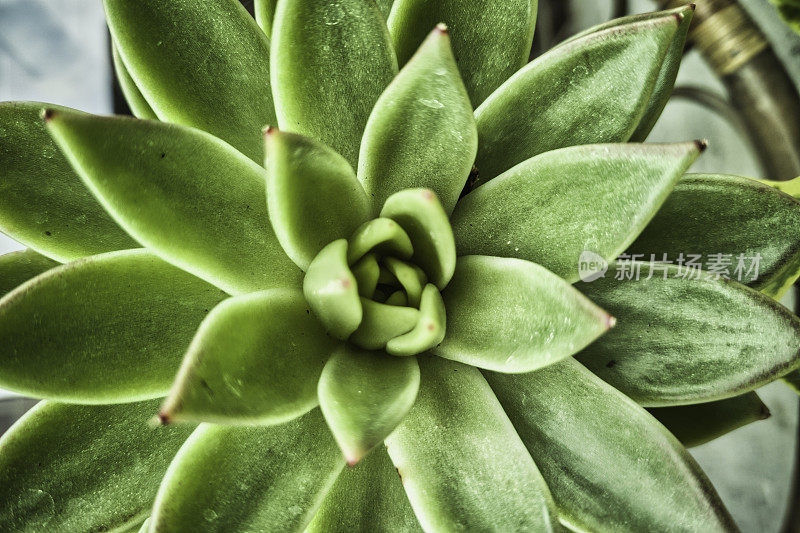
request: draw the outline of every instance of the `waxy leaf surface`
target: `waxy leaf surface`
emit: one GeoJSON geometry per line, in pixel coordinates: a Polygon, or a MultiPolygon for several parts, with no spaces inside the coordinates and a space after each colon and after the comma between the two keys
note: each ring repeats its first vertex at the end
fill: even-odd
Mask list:
{"type": "Polygon", "coordinates": [[[606,277],[577,286],[583,293],[617,317],[617,326],[576,357],[607,382],[641,404],[654,407],[708,402],[736,396],[755,389],[796,369],[800,363],[800,319],[768,296],[733,281],[684,267],[634,262],[611,263],[606,277]]]}
{"type": "Polygon", "coordinates": [[[274,289],[228,299],[215,308],[201,325],[189,349],[172,390],[162,410],[161,418],[170,421],[203,421],[219,423],[258,423],[277,424],[302,415],[317,405],[317,384],[325,362],[336,346],[336,341],[328,336],[320,323],[311,313],[300,289],[274,289]]]}
{"type": "Polygon", "coordinates": [[[365,125],[378,98],[397,72],[397,63],[383,17],[373,0],[337,0],[329,2],[300,0],[283,0],[278,3],[273,25],[271,49],[271,74],[278,124],[283,129],[299,133],[322,141],[346,158],[353,168],[357,168],[358,154],[365,125]]]}
{"type": "Polygon", "coordinates": [[[367,123],[361,147],[358,174],[375,207],[379,209],[392,194],[408,188],[428,187],[437,194],[446,212],[450,214],[459,197],[472,167],[477,149],[477,133],[472,108],[450,48],[450,40],[446,30],[438,28],[432,32],[412,59],[400,72],[380,97],[367,123]]]}
{"type": "Polygon", "coordinates": [[[148,423],[158,408],[157,399],[144,402],[104,406],[83,406],[41,401],[0,438],[0,530],[20,532],[69,531],[135,531],[149,513],[161,481],[174,455],[192,431],[193,427],[154,428],[148,423]]]}
{"type": "Polygon", "coordinates": [[[121,90],[130,109],[133,115],[138,118],[145,119],[158,120],[158,118],[130,75],[120,55],[116,45],[112,44],[112,60],[115,74],[121,90]]]}
{"type": "Polygon", "coordinates": [[[579,265],[588,251],[593,259],[613,260],[630,245],[659,209],[680,177],[696,158],[704,145],[692,143],[675,144],[626,144],[577,146],[546,153],[526,161],[463,197],[452,216],[452,225],[459,255],[476,254],[520,258],[538,263],[570,282],[579,280],[579,265]]]}
{"type": "Polygon", "coordinates": [[[1,102],[0,107],[0,231],[31,248],[51,258],[62,262],[100,253],[139,246],[127,233],[116,224],[87,189],[58,148],[45,127],[40,114],[46,108],[68,111],[66,108],[33,102],[1,102]]]}
{"type": "Polygon", "coordinates": [[[271,37],[272,28],[277,0],[254,0],[254,12],[255,18],[258,24],[269,38],[271,37]]]}
{"type": "Polygon", "coordinates": [[[512,76],[477,109],[475,114],[479,133],[479,148],[476,162],[479,183],[483,183],[535,155],[567,146],[601,143],[615,143],[627,141],[637,127],[646,109],[660,72],[662,63],[678,27],[677,18],[670,13],[658,18],[596,32],[545,53],[512,76]]]}
{"type": "Polygon", "coordinates": [[[0,298],[0,387],[31,396],[81,403],[112,403],[157,397],[167,391],[196,329],[210,309],[227,295],[217,288],[165,262],[146,250],[128,250],[89,257],[49,270],[0,298]]]}
{"type": "Polygon", "coordinates": [[[490,0],[479,2],[456,0],[441,0],[434,2],[423,0],[394,0],[388,24],[400,65],[404,64],[411,58],[426,36],[438,23],[445,23],[453,34],[453,48],[464,82],[475,107],[485,100],[493,91],[527,62],[532,45],[538,6],[538,0],[490,0]]]}
{"type": "Polygon", "coordinates": [[[630,254],[642,254],[637,258],[647,262],[653,256],[656,261],[686,262],[693,256],[701,256],[696,263],[707,269],[714,263],[731,278],[762,291],[778,299],[800,275],[800,201],[754,180],[733,176],[709,175],[688,175],[681,180],[663,206],[638,238],[626,251],[630,254]]]}
{"type": "Polygon", "coordinates": [[[402,479],[407,495],[423,529],[427,531],[546,531],[557,527],[557,518],[551,496],[537,468],[486,381],[476,368],[434,357],[419,358],[422,385],[416,403],[399,427],[386,440],[388,452],[402,479]]]}
{"type": "Polygon", "coordinates": [[[340,473],[345,463],[319,411],[315,410],[300,418],[279,426],[250,426],[242,427],[201,425],[181,449],[167,472],[158,494],[151,518],[151,531],[303,531],[340,473]]]}
{"type": "Polygon", "coordinates": [[[337,239],[348,238],[370,217],[369,199],[351,167],[345,159],[327,146],[310,138],[271,129],[266,133],[267,157],[267,195],[270,220],[278,238],[287,254],[304,271],[320,250],[337,239]]]}
{"type": "Polygon", "coordinates": [[[125,65],[135,83],[160,119],[204,130],[222,139],[259,164],[263,161],[262,129],[275,121],[270,83],[268,38],[237,0],[207,0],[200,3],[192,0],[136,0],[103,0],[108,26],[125,65]]]}
{"type": "Polygon", "coordinates": [[[50,111],[48,121],[50,131],[90,189],[117,221],[142,243],[166,260],[234,294],[276,287],[298,285],[302,273],[284,253],[269,222],[265,197],[266,171],[217,138],[198,130],[159,122],[137,120],[121,117],[97,117],[62,111],[50,111]]]}
{"type": "Polygon", "coordinates": [[[613,326],[613,318],[563,280],[540,266],[524,260],[481,256],[466,256],[459,258],[454,277],[442,295],[446,309],[447,328],[444,341],[432,351],[437,355],[471,365],[503,372],[529,372],[548,365],[575,354],[613,326]]]}
{"type": "Polygon", "coordinates": [[[319,380],[318,390],[320,407],[349,465],[354,465],[376,446],[383,441],[400,422],[414,403],[420,384],[420,373],[416,358],[408,357],[392,357],[381,351],[366,351],[346,345],[338,349],[327,362],[319,380]]]}
{"type": "Polygon", "coordinates": [[[539,371],[522,375],[486,373],[486,377],[550,487],[562,521],[571,529],[578,531],[614,531],[635,533],[642,531],[738,531],[709,481],[694,460],[671,434],[648,413],[628,398],[603,382],[573,360],[566,360],[539,371]]]}
{"type": "Polygon", "coordinates": [[[36,276],[45,272],[50,269],[60,265],[61,264],[57,262],[29,249],[12,252],[0,255],[0,298],[23,283],[36,276]]]}

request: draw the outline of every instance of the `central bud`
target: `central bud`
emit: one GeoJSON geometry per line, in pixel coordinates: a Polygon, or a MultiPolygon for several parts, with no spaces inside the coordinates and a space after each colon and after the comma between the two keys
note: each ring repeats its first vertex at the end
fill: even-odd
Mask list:
{"type": "Polygon", "coordinates": [[[308,267],[303,284],[304,295],[310,307],[332,336],[369,350],[383,349],[391,355],[406,356],[418,354],[435,347],[444,339],[446,324],[445,308],[440,292],[452,277],[455,266],[455,243],[447,215],[433,192],[427,189],[414,189],[398,192],[387,199],[379,217],[365,223],[348,239],[340,239],[330,243],[321,250],[308,267]]]}

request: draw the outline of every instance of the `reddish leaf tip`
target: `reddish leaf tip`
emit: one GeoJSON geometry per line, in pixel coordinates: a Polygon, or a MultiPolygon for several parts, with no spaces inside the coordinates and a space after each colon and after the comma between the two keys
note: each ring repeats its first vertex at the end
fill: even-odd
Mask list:
{"type": "Polygon", "coordinates": [[[166,412],[167,411],[162,411],[157,415],[158,421],[161,425],[167,425],[171,422],[171,418],[170,417],[166,412]]]}
{"type": "Polygon", "coordinates": [[[693,11],[697,10],[696,9],[696,5],[695,3],[691,3],[687,5],[693,11]]]}
{"type": "Polygon", "coordinates": [[[268,125],[264,128],[263,133],[266,137],[267,136],[271,135],[277,131],[277,128],[276,128],[272,126],[268,125]]]}
{"type": "Polygon", "coordinates": [[[707,149],[708,145],[708,141],[706,140],[695,140],[694,142],[699,152],[702,153],[707,149]]]}
{"type": "Polygon", "coordinates": [[[677,21],[678,25],[679,25],[682,23],[684,19],[684,15],[682,13],[678,12],[674,13],[673,14],[673,15],[677,21]]]}
{"type": "Polygon", "coordinates": [[[771,412],[768,407],[764,404],[762,402],[761,409],[761,410],[759,418],[761,420],[765,420],[771,417],[771,412]]]}
{"type": "Polygon", "coordinates": [[[616,325],[617,321],[615,317],[610,315],[606,315],[606,325],[607,329],[611,329],[612,328],[616,325]]]}
{"type": "Polygon", "coordinates": [[[437,23],[435,30],[442,34],[448,35],[447,34],[449,33],[447,25],[443,23],[439,23],[438,25],[437,23]]]}
{"type": "Polygon", "coordinates": [[[42,110],[41,115],[43,119],[47,122],[48,122],[54,118],[57,112],[53,109],[49,108],[46,108],[42,110]]]}

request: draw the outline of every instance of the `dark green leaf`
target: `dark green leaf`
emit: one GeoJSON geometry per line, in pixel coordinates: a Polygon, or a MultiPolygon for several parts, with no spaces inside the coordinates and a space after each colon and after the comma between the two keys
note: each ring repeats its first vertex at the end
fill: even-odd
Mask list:
{"type": "Polygon", "coordinates": [[[104,406],[81,406],[42,401],[11,428],[0,440],[0,530],[17,532],[76,531],[135,531],[148,515],[162,478],[174,455],[192,431],[193,427],[153,428],[148,421],[158,409],[158,400],[146,402],[104,406]]]}
{"type": "Polygon", "coordinates": [[[617,317],[617,326],[581,353],[577,358],[606,381],[641,404],[654,407],[708,402],[741,395],[783,376],[800,366],[800,320],[785,308],[767,296],[730,280],[716,279],[714,275],[684,267],[633,262],[621,262],[611,265],[605,278],[577,285],[583,293],[617,317]]]}
{"type": "Polygon", "coordinates": [[[278,424],[302,415],[317,405],[317,383],[327,358],[335,350],[337,343],[327,335],[320,322],[312,315],[299,289],[273,289],[226,300],[211,312],[200,327],[189,349],[172,390],[161,412],[162,421],[205,421],[219,423],[255,423],[278,424]]]}
{"type": "Polygon", "coordinates": [[[226,296],[219,289],[161,260],[146,250],[128,250],[89,257],[50,270],[0,298],[0,387],[28,395],[81,403],[110,403],[158,397],[167,391],[194,332],[210,309],[226,296]]]}
{"type": "Polygon", "coordinates": [[[44,108],[68,111],[62,107],[30,102],[1,102],[0,107],[0,231],[31,248],[58,261],[70,261],[84,256],[140,246],[111,219],[77,176],[52,139],[40,117],[44,108]]]}
{"type": "Polygon", "coordinates": [[[626,144],[577,146],[546,153],[529,160],[470,193],[459,202],[451,219],[459,255],[474,254],[521,258],[538,263],[570,282],[577,282],[586,251],[598,259],[613,260],[630,245],[656,213],[673,189],[675,183],[697,157],[704,145],[697,143],[675,144],[626,144]]]}
{"type": "Polygon", "coordinates": [[[561,520],[572,530],[628,532],[655,531],[738,531],[709,481],[693,459],[671,434],[645,411],[629,399],[591,374],[573,360],[566,360],[539,371],[522,375],[486,373],[486,376],[512,422],[539,467],[555,499],[561,520]]]}
{"type": "Polygon", "coordinates": [[[559,47],[539,57],[517,73],[487,99],[475,112],[480,141],[476,165],[479,172],[478,183],[483,183],[535,155],[567,146],[601,143],[625,142],[633,134],[646,110],[661,70],[661,65],[679,26],[675,15],[667,14],[660,17],[596,32],[559,47]]]}
{"type": "Polygon", "coordinates": [[[473,104],[477,107],[499,86],[527,62],[533,40],[538,4],[538,0],[489,0],[480,2],[457,0],[439,0],[435,2],[424,0],[395,0],[388,23],[400,65],[406,64],[428,34],[438,23],[445,23],[451,30],[453,37],[453,48],[462,75],[473,104]]]}
{"type": "Polygon", "coordinates": [[[424,357],[419,359],[422,378],[419,396],[414,406],[399,427],[386,440],[388,452],[399,473],[411,504],[423,528],[427,531],[547,531],[558,526],[552,498],[537,468],[488,385],[477,369],[435,357],[424,357]]]}
{"type": "Polygon", "coordinates": [[[0,255],[0,298],[21,284],[36,276],[45,272],[50,269],[60,265],[59,263],[48,258],[29,249],[26,250],[13,252],[0,255]]]}
{"type": "Polygon", "coordinates": [[[263,161],[262,128],[275,121],[270,83],[268,39],[238,0],[206,0],[199,3],[193,0],[103,0],[108,24],[123,61],[139,89],[159,117],[163,120],[204,130],[224,140],[259,164],[263,161]]]}
{"type": "Polygon", "coordinates": [[[234,294],[269,288],[298,285],[302,273],[284,253],[269,222],[265,197],[266,171],[215,137],[197,130],[164,123],[119,117],[97,117],[52,109],[48,114],[48,127],[56,140],[89,187],[115,219],[142,243],[168,261],[234,294]]]}
{"type": "Polygon", "coordinates": [[[280,128],[320,140],[344,156],[353,168],[357,168],[359,146],[367,120],[378,98],[397,72],[397,64],[386,25],[377,5],[371,0],[340,0],[333,2],[298,0],[283,0],[277,4],[272,34],[271,71],[276,111],[280,128]]]}

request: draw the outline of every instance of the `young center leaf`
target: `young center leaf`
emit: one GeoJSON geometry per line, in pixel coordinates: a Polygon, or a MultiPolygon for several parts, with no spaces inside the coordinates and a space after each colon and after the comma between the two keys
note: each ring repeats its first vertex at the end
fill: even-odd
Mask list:
{"type": "Polygon", "coordinates": [[[265,197],[266,171],[217,138],[198,130],[159,122],[138,120],[122,117],[100,117],[50,109],[46,118],[49,130],[85,183],[116,220],[135,238],[166,260],[234,294],[298,284],[302,273],[284,253],[269,222],[265,197]]]}
{"type": "Polygon", "coordinates": [[[642,405],[655,407],[709,402],[739,395],[762,386],[800,367],[800,319],[769,297],[734,281],[684,266],[620,261],[610,265],[606,277],[577,286],[583,293],[617,317],[617,327],[581,352],[577,358],[600,377],[642,405]]]}
{"type": "Polygon", "coordinates": [[[576,146],[546,153],[528,160],[468,194],[458,204],[451,220],[459,255],[475,254],[520,258],[538,263],[570,282],[579,280],[579,264],[584,253],[589,252],[606,260],[613,260],[630,245],[659,209],[673,189],[674,185],[705,147],[703,143],[690,142],[677,144],[627,144],[576,146]]]}
{"type": "Polygon", "coordinates": [[[277,6],[273,24],[271,48],[271,74],[278,124],[282,129],[302,134],[323,142],[345,157],[353,168],[357,168],[358,152],[365,125],[376,101],[397,72],[397,63],[384,20],[373,0],[340,0],[336,2],[297,0],[281,0],[277,6]]]}
{"type": "Polygon", "coordinates": [[[670,433],[641,407],[593,375],[574,360],[569,359],[542,370],[522,375],[486,373],[486,377],[552,491],[560,518],[571,531],[612,531],[636,533],[642,531],[673,531],[734,532],[738,530],[713,487],[694,460],[670,433]]]}
{"type": "Polygon", "coordinates": [[[89,257],[47,271],[5,295],[0,302],[0,387],[31,396],[81,403],[111,403],[158,397],[167,391],[180,364],[180,360],[196,329],[210,309],[226,296],[221,290],[165,262],[146,250],[128,250],[89,257]]]}
{"type": "Polygon", "coordinates": [[[6,531],[135,531],[149,514],[160,483],[172,458],[194,428],[190,426],[163,428],[153,428],[149,421],[158,407],[158,399],[142,402],[103,406],[79,406],[46,401],[38,404],[0,438],[0,529],[6,531]]]}
{"type": "Polygon", "coordinates": [[[479,147],[476,164],[479,173],[477,183],[484,183],[521,162],[541,153],[568,146],[601,143],[615,143],[627,141],[638,126],[652,94],[666,54],[672,42],[679,24],[676,15],[668,13],[655,18],[592,33],[542,55],[511,77],[478,108],[475,113],[479,135],[479,147]]]}
{"type": "Polygon", "coordinates": [[[61,262],[74,260],[86,256],[122,249],[135,248],[139,246],[124,230],[117,225],[87,189],[54,142],[40,117],[45,108],[61,111],[71,111],[61,107],[32,102],[1,102],[0,107],[0,231],[42,254],[61,262]]]}
{"type": "Polygon", "coordinates": [[[530,372],[573,355],[613,326],[614,318],[594,304],[562,279],[538,265],[524,260],[482,256],[459,257],[454,277],[442,294],[446,309],[447,329],[444,341],[432,351],[439,356],[483,368],[504,372],[530,372]]]}
{"type": "Polygon", "coordinates": [[[311,313],[299,289],[274,289],[228,299],[219,305],[206,317],[190,346],[172,389],[159,415],[164,422],[179,421],[278,424],[302,415],[317,405],[317,383],[325,361],[338,344],[327,335],[320,322],[311,313]]]}
{"type": "Polygon", "coordinates": [[[108,25],[123,62],[139,90],[160,119],[204,130],[227,142],[259,164],[263,161],[262,128],[275,121],[270,83],[268,38],[237,0],[209,0],[199,3],[192,0],[173,0],[166,2],[159,0],[103,0],[108,25]]]}
{"type": "Polygon", "coordinates": [[[61,264],[57,262],[29,249],[12,252],[0,255],[0,298],[23,283],[51,269],[61,264]]]}
{"type": "Polygon", "coordinates": [[[436,192],[447,214],[451,212],[457,201],[472,167],[477,149],[477,132],[471,106],[450,47],[450,41],[446,27],[440,26],[432,31],[418,51],[392,82],[377,102],[367,123],[361,146],[358,174],[374,205],[379,209],[392,194],[408,188],[426,187],[436,192]]]}

